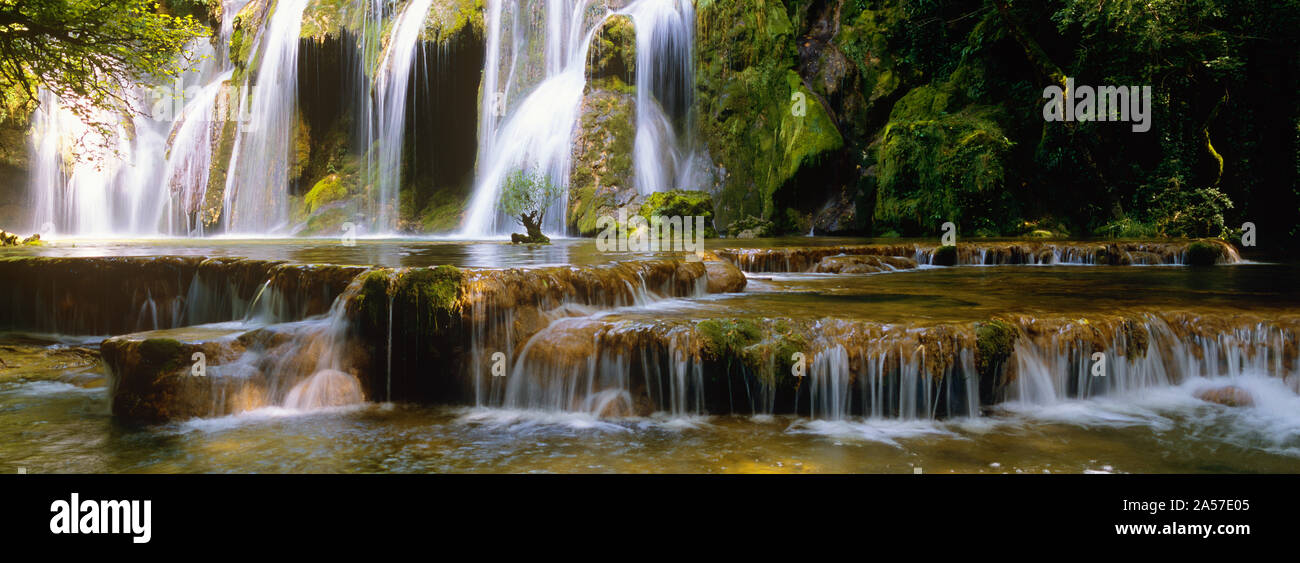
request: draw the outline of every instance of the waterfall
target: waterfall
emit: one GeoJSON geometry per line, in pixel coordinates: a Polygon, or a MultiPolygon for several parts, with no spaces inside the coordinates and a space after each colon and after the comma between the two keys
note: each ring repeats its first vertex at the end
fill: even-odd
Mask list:
{"type": "MultiPolygon", "coordinates": [[[[108,131],[99,131],[82,122],[68,107],[66,103],[47,91],[39,93],[40,106],[33,117],[32,140],[33,170],[29,190],[33,213],[30,227],[49,235],[54,233],[99,236],[118,234],[158,234],[166,201],[153,193],[156,164],[160,160],[166,138],[166,124],[145,115],[126,116],[103,110],[96,111],[95,120],[108,125],[108,131]]],[[[146,95],[142,87],[122,94],[137,108],[146,95]]]]}
{"type": "Polygon", "coordinates": [[[225,81],[231,77],[225,49],[232,30],[233,16],[248,0],[232,0],[222,6],[226,14],[216,48],[202,38],[185,47],[191,58],[201,61],[187,69],[171,86],[144,84],[122,93],[134,110],[150,110],[129,115],[100,111],[94,119],[111,125],[108,139],[89,127],[67,109],[67,103],[48,92],[40,93],[40,106],[32,118],[31,149],[33,168],[29,189],[33,212],[30,227],[48,236],[56,233],[89,236],[123,235],[191,234],[186,217],[203,197],[212,155],[212,124],[218,120],[216,102],[225,81]],[[183,78],[192,74],[205,81],[202,86],[186,86],[183,78]]]}
{"type": "Polygon", "coordinates": [[[278,2],[267,26],[259,36],[255,50],[260,61],[255,79],[241,91],[241,102],[247,111],[240,111],[249,118],[237,135],[231,160],[224,199],[225,231],[235,233],[267,233],[283,228],[288,217],[288,193],[297,107],[297,54],[303,12],[309,0],[284,0],[278,2]]]}
{"type": "MultiPolygon", "coordinates": [[[[669,113],[690,106],[690,74],[694,16],[692,3],[681,0],[636,0],[620,10],[600,13],[592,0],[546,0],[544,22],[538,26],[523,3],[489,2],[486,17],[488,35],[481,104],[478,172],[462,235],[489,236],[505,233],[510,223],[497,208],[503,181],[514,169],[527,168],[545,173],[555,184],[567,187],[572,164],[573,134],[580,118],[581,103],[587,83],[586,68],[588,50],[595,34],[611,15],[631,16],[637,34],[638,130],[634,160],[639,190],[644,193],[666,189],[674,184],[668,180],[684,167],[669,113]],[[533,50],[535,45],[545,46],[541,58],[533,50]],[[521,102],[511,103],[513,97],[523,95],[521,102]]],[[[554,234],[565,231],[566,197],[547,210],[543,229],[554,234]]]]}
{"type": "Polygon", "coordinates": [[[167,216],[170,221],[165,231],[170,233],[199,236],[204,235],[204,221],[200,214],[209,183],[209,177],[213,162],[216,137],[228,116],[222,114],[219,99],[233,75],[234,69],[228,55],[228,45],[233,32],[234,17],[249,0],[230,0],[222,4],[223,16],[214,51],[205,58],[205,64],[199,68],[199,75],[206,81],[192,97],[186,89],[186,103],[171,131],[162,179],[161,193],[169,195],[170,209],[167,216]]]}
{"type": "Polygon", "coordinates": [[[691,177],[689,146],[678,139],[672,116],[684,116],[688,120],[681,125],[684,132],[694,131],[689,119],[694,87],[694,8],[690,1],[639,1],[625,10],[632,18],[637,34],[637,66],[636,71],[637,93],[637,131],[634,148],[634,162],[638,192],[645,195],[679,186],[689,189],[698,189],[691,177]]]}
{"type": "Polygon", "coordinates": [[[192,224],[188,217],[200,211],[209,181],[209,175],[212,163],[214,139],[214,124],[219,124],[217,100],[233,71],[227,70],[202,88],[196,97],[186,105],[181,118],[172,135],[173,140],[165,164],[163,178],[164,193],[170,192],[177,200],[178,212],[182,214],[183,224],[174,226],[167,231],[203,235],[202,217],[195,216],[192,224]]]}
{"type": "Polygon", "coordinates": [[[394,23],[385,54],[376,76],[374,88],[375,114],[378,121],[377,130],[369,142],[372,147],[377,145],[378,159],[377,180],[379,191],[376,231],[389,233],[395,229],[394,219],[399,209],[398,195],[400,188],[407,95],[411,68],[420,35],[433,0],[412,0],[394,23]]]}

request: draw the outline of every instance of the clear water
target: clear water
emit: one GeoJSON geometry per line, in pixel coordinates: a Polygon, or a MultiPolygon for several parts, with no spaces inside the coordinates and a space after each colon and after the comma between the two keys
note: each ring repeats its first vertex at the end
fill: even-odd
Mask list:
{"type": "MultiPolygon", "coordinates": [[[[138,428],[121,426],[110,417],[103,368],[72,352],[97,347],[97,340],[43,341],[6,334],[0,342],[0,471],[55,472],[687,472],[692,473],[943,472],[1300,472],[1300,398],[1290,383],[1261,373],[1187,378],[1176,385],[1051,404],[1005,403],[978,416],[934,421],[881,419],[812,420],[798,417],[666,416],[603,419],[584,414],[486,408],[375,404],[307,411],[270,407],[237,415],[138,428]],[[1196,399],[1196,392],[1228,383],[1248,390],[1257,402],[1252,408],[1230,408],[1196,399]]],[[[752,274],[746,293],[673,300],[607,312],[607,318],[684,319],[729,316],[835,317],[893,322],[982,320],[996,314],[1087,315],[1137,310],[1230,312],[1264,320],[1300,312],[1300,269],[1288,264],[1245,264],[1212,268],[1043,266],[934,268],[870,275],[752,274]]],[[[412,239],[363,239],[348,247],[333,239],[239,240],[164,239],[147,241],[63,240],[45,247],[7,250],[5,255],[136,256],[183,254],[394,266],[446,264],[487,267],[590,264],[643,256],[597,253],[591,240],[559,240],[549,247],[524,247],[495,242],[412,239]]]]}

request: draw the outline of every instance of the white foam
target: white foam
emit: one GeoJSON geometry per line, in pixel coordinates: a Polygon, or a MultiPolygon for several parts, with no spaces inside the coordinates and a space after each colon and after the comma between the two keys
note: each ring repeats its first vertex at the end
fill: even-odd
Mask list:
{"type": "Polygon", "coordinates": [[[817,420],[797,419],[785,432],[796,434],[812,434],[843,439],[855,439],[881,443],[897,447],[903,447],[897,440],[936,436],[959,438],[961,436],[953,432],[944,423],[928,420],[873,419],[855,420],[817,420]]]}

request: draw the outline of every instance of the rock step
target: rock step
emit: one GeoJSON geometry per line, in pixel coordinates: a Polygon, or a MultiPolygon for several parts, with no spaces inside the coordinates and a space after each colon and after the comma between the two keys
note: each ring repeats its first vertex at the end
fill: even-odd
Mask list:
{"type": "MultiPolygon", "coordinates": [[[[1068,242],[1024,241],[965,242],[956,245],[955,265],[1027,265],[1072,264],[1127,266],[1132,265],[1179,265],[1240,263],[1240,255],[1231,245],[1216,239],[1181,241],[1129,242],[1068,242]]],[[[872,256],[902,258],[921,265],[945,265],[943,247],[934,244],[900,243],[888,244],[764,248],[725,248],[715,251],[716,255],[734,264],[746,272],[807,272],[862,273],[863,267],[844,269],[851,260],[845,256],[872,256]]]]}
{"type": "MultiPolygon", "coordinates": [[[[815,417],[872,416],[915,418],[973,416],[1006,400],[1040,402],[1090,397],[1179,384],[1188,377],[1264,373],[1280,378],[1300,393],[1300,314],[1263,318],[1238,313],[1156,312],[1078,317],[999,316],[982,322],[895,324],[836,319],[724,318],[660,320],[580,316],[560,317],[524,337],[515,349],[494,347],[492,328],[475,328],[475,322],[510,322],[510,317],[490,315],[423,327],[420,336],[369,332],[355,309],[346,341],[331,340],[322,321],[291,323],[248,332],[178,337],[161,332],[110,338],[103,343],[104,358],[113,375],[113,413],[124,422],[145,423],[234,413],[261,406],[286,404],[294,389],[320,373],[321,346],[341,346],[346,367],[325,378],[333,387],[352,376],[365,399],[589,412],[604,416],[646,415],[657,412],[680,414],[798,414],[815,417]],[[207,377],[193,377],[193,353],[202,351],[208,358],[207,377]]],[[[432,319],[411,301],[429,293],[411,292],[410,272],[396,271],[390,277],[398,292],[392,299],[395,326],[432,319]]],[[[1247,407],[1248,400],[1230,392],[1205,393],[1204,400],[1247,407]]]]}

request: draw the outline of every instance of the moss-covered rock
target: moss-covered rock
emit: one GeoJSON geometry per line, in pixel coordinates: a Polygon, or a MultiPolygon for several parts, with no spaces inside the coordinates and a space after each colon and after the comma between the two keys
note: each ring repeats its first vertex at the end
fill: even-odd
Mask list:
{"type": "Polygon", "coordinates": [[[250,0],[234,17],[231,36],[228,46],[229,58],[236,68],[233,78],[236,84],[242,84],[245,77],[251,74],[251,70],[256,66],[253,49],[257,42],[257,36],[263,28],[273,2],[269,0],[250,0]]]}
{"type": "Polygon", "coordinates": [[[896,230],[908,235],[930,231],[943,222],[953,220],[963,231],[972,232],[981,229],[1002,232],[1012,227],[1005,222],[1015,216],[1010,211],[1012,199],[1005,183],[1006,166],[1012,144],[997,121],[995,108],[972,105],[951,113],[954,94],[951,88],[926,85],[912,90],[895,105],[888,124],[882,131],[876,152],[878,170],[874,213],[875,229],[896,230]]]}
{"type": "Polygon", "coordinates": [[[706,355],[714,359],[736,359],[742,357],[745,349],[761,340],[763,332],[760,326],[752,321],[740,319],[733,319],[721,320],[710,319],[696,323],[696,330],[704,344],[703,350],[706,355]]]}
{"type": "Polygon", "coordinates": [[[778,212],[772,196],[804,166],[813,162],[822,154],[842,147],[843,139],[818,94],[807,87],[797,70],[798,57],[794,27],[782,2],[766,2],[757,6],[749,3],[708,1],[697,3],[697,100],[702,136],[717,167],[717,183],[708,190],[715,195],[719,220],[727,223],[748,215],[770,219],[778,212]]]}
{"type": "Polygon", "coordinates": [[[1226,254],[1224,249],[1221,243],[1211,242],[1203,240],[1199,240],[1191,243],[1187,246],[1183,259],[1183,263],[1190,266],[1211,266],[1223,261],[1226,254]]]}
{"type": "Polygon", "coordinates": [[[959,256],[957,247],[952,245],[942,246],[935,250],[931,259],[931,265],[940,266],[955,266],[958,262],[959,256]]]}
{"type": "Polygon", "coordinates": [[[648,195],[641,204],[639,213],[649,221],[653,217],[703,217],[705,228],[704,236],[711,238],[718,236],[714,227],[714,209],[712,197],[706,192],[695,191],[672,190],[648,195]]]}
{"type": "Polygon", "coordinates": [[[592,83],[582,102],[580,124],[575,133],[573,156],[573,170],[569,187],[568,231],[585,237],[597,234],[597,222],[601,216],[616,217],[618,209],[633,204],[638,196],[633,174],[633,148],[635,143],[636,103],[635,91],[616,76],[592,83]]]}
{"type": "Polygon", "coordinates": [[[1009,322],[998,318],[976,325],[976,348],[975,353],[976,367],[980,380],[979,384],[981,403],[988,404],[995,402],[995,397],[1002,393],[1006,386],[1016,375],[1012,369],[1013,365],[1010,361],[1015,349],[1015,345],[1020,333],[1016,326],[1009,322]]]}
{"type": "Polygon", "coordinates": [[[772,221],[752,216],[745,216],[729,224],[726,230],[728,235],[735,238],[744,239],[761,238],[775,236],[777,233],[772,221]]]}
{"type": "Polygon", "coordinates": [[[308,212],[315,212],[321,207],[343,199],[348,195],[348,190],[338,174],[330,174],[315,184],[305,196],[305,204],[308,212]]]}
{"type": "Polygon", "coordinates": [[[588,52],[587,71],[588,80],[598,80],[610,78],[616,78],[627,84],[635,84],[636,50],[636,31],[631,18],[624,15],[615,15],[607,19],[595,36],[588,52]]]}

